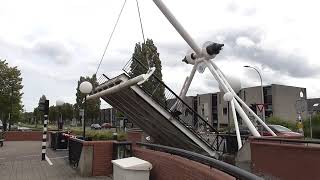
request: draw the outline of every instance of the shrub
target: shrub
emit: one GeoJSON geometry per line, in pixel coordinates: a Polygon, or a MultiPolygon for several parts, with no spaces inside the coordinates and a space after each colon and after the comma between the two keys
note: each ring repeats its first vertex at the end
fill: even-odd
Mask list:
{"type": "MultiPolygon", "coordinates": [[[[312,116],[312,124],[311,122],[312,126],[312,130],[313,138],[315,138],[320,139],[320,115],[319,113],[317,114],[312,116]]],[[[303,120],[303,125],[304,133],[305,137],[310,137],[310,119],[308,118],[303,120]]]]}
{"type": "MultiPolygon", "coordinates": [[[[94,140],[113,140],[113,135],[112,131],[108,130],[86,130],[86,137],[91,137],[93,141],[94,140]]],[[[117,140],[120,141],[125,141],[127,137],[125,132],[121,132],[117,134],[117,140]]],[[[83,130],[82,129],[78,129],[74,128],[76,129],[71,129],[72,133],[73,134],[78,136],[82,136],[83,132],[83,130]]]]}
{"type": "Polygon", "coordinates": [[[119,134],[118,132],[117,139],[119,141],[125,141],[127,138],[127,134],[124,132],[120,132],[119,134]]]}

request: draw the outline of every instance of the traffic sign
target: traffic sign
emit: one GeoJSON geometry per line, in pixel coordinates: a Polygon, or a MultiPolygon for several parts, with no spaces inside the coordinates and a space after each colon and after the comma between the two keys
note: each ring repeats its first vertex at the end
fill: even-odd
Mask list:
{"type": "Polygon", "coordinates": [[[257,107],[260,112],[262,112],[264,108],[264,104],[256,104],[257,107]]]}
{"type": "Polygon", "coordinates": [[[79,115],[82,116],[84,116],[84,109],[80,109],[79,111],[79,115]]]}

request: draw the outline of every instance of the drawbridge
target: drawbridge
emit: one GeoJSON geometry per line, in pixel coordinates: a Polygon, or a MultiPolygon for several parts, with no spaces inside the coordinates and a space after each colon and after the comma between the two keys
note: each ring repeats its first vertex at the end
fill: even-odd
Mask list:
{"type": "MultiPolygon", "coordinates": [[[[164,145],[191,150],[196,152],[208,154],[214,156],[216,151],[215,146],[216,140],[215,138],[218,131],[214,128],[195,111],[191,106],[181,99],[163,82],[153,74],[148,79],[148,81],[152,81],[155,88],[147,88],[138,84],[128,87],[128,86],[121,88],[116,91],[100,96],[105,101],[114,107],[122,111],[128,118],[131,121],[152,137],[155,142],[164,145]],[[177,108],[172,108],[175,104],[179,104],[180,111],[177,111],[177,108]],[[159,97],[159,90],[164,93],[159,97]]],[[[95,88],[94,92],[91,96],[113,88],[137,78],[132,72],[137,68],[144,69],[146,73],[149,68],[146,67],[136,59],[132,58],[123,69],[124,73],[111,79],[106,78],[100,79],[99,86],[95,88]],[[133,61],[137,62],[134,68],[130,68],[133,61]]]]}
{"type": "MultiPolygon", "coordinates": [[[[193,66],[189,76],[188,75],[178,96],[154,74],[155,68],[148,68],[143,66],[138,60],[133,57],[123,69],[124,73],[112,79],[107,78],[99,84],[87,99],[101,98],[114,107],[124,112],[131,121],[136,124],[153,138],[157,143],[189,150],[201,153],[205,153],[211,156],[216,156],[219,149],[217,131],[191,107],[185,101],[188,90],[196,72],[203,73],[207,68],[219,84],[224,95],[223,99],[230,104],[234,126],[235,126],[238,149],[242,147],[241,135],[239,130],[237,113],[248,128],[252,135],[256,137],[261,136],[250,119],[247,114],[249,114],[270,133],[274,136],[276,135],[258,115],[250,109],[250,108],[237,94],[231,86],[225,75],[216,64],[213,60],[219,53],[224,44],[207,41],[200,48],[197,44],[161,0],[152,0],[163,14],[172,25],[191,48],[192,50],[187,53],[182,61],[193,66]],[[140,68],[139,72],[146,72],[146,74],[133,75],[135,68],[140,68]],[[142,85],[147,81],[151,81],[152,86],[146,86],[142,85]],[[136,63],[132,66],[132,62],[136,63]]],[[[123,8],[122,8],[119,15],[120,16],[123,8]]],[[[100,60],[98,70],[101,64],[100,60]]],[[[109,40],[112,38],[112,33],[109,40]]]]}

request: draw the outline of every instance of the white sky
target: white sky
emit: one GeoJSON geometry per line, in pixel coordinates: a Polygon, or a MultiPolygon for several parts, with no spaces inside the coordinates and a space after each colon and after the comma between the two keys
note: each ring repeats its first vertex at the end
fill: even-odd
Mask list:
{"type": "MultiPolygon", "coordinates": [[[[200,46],[206,41],[210,40],[225,44],[224,50],[217,57],[216,61],[219,67],[228,74],[240,77],[243,87],[259,85],[259,79],[257,74],[251,70],[243,68],[243,65],[256,66],[262,70],[264,84],[277,83],[307,88],[308,97],[318,97],[320,89],[318,82],[319,75],[318,70],[320,66],[318,48],[320,27],[316,21],[320,14],[317,1],[267,0],[226,0],[222,1],[214,0],[185,1],[179,0],[174,1],[163,0],[176,17],[192,36],[200,46]]],[[[27,111],[32,111],[37,105],[39,98],[44,93],[53,105],[58,98],[74,104],[77,81],[80,76],[91,76],[95,71],[100,58],[123,2],[118,0],[76,0],[62,1],[30,0],[26,1],[10,0],[0,0],[0,58],[7,59],[10,65],[18,66],[22,71],[24,90],[23,102],[27,111]]],[[[163,67],[164,81],[177,92],[181,87],[185,78],[189,73],[192,67],[180,62],[184,55],[190,49],[153,3],[152,0],[139,0],[146,37],[153,39],[158,48],[163,67]]],[[[127,4],[98,74],[104,73],[111,77],[118,75],[125,64],[132,54],[135,43],[142,40],[135,0],[127,0],[127,4]]],[[[197,74],[191,86],[190,95],[218,91],[218,86],[208,70],[203,74],[197,74]]],[[[102,102],[104,108],[106,103],[102,102]]]]}

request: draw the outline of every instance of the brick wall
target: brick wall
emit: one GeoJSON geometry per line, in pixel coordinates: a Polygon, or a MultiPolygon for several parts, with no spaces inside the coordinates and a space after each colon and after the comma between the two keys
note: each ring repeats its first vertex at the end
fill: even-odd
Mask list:
{"type": "Polygon", "coordinates": [[[267,142],[251,140],[251,156],[253,171],[259,173],[282,179],[288,179],[292,180],[297,179],[313,179],[317,177],[319,178],[319,169],[318,164],[320,164],[320,145],[309,145],[298,143],[300,144],[292,144],[276,142],[267,142]]]}
{"type": "Polygon", "coordinates": [[[134,156],[145,160],[151,163],[153,167],[150,174],[150,179],[153,180],[194,180],[192,179],[201,180],[215,180],[236,179],[218,170],[194,161],[183,158],[175,155],[171,155],[166,153],[135,147],[133,151],[134,156]]]}
{"type": "Polygon", "coordinates": [[[4,137],[6,141],[40,141],[42,140],[42,136],[43,132],[39,131],[31,131],[27,132],[15,131],[8,131],[7,133],[6,131],[4,137]]]}
{"type": "Polygon", "coordinates": [[[93,146],[93,151],[92,170],[92,176],[104,176],[111,175],[112,173],[112,163],[111,163],[113,152],[113,142],[115,141],[87,141],[82,143],[85,146],[93,146]]]}
{"type": "Polygon", "coordinates": [[[143,132],[141,131],[128,131],[127,134],[127,140],[132,142],[132,143],[134,146],[136,142],[141,142],[143,137],[143,132]]]}

